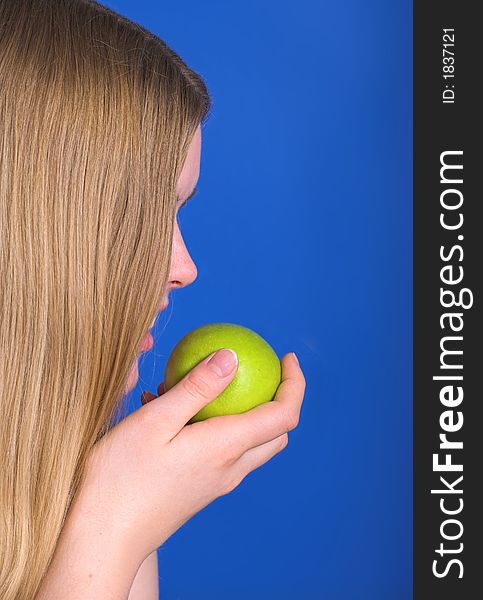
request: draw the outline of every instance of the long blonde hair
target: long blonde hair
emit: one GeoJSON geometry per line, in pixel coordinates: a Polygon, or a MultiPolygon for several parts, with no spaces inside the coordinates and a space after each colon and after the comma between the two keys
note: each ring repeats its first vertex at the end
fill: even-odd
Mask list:
{"type": "Polygon", "coordinates": [[[124,396],[126,382],[142,339],[155,316],[168,279],[176,205],[176,185],[193,135],[209,114],[211,103],[205,83],[160,38],[133,22],[92,0],[0,0],[0,597],[4,600],[34,599],[50,563],[67,512],[81,480],[90,448],[113,426],[124,396]]]}

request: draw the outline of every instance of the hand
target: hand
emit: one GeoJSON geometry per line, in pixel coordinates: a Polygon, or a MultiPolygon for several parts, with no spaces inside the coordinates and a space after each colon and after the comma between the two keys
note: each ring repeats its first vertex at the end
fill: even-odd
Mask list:
{"type": "Polygon", "coordinates": [[[187,425],[191,417],[220,394],[232,380],[236,372],[235,358],[230,351],[220,350],[202,361],[166,393],[162,383],[158,388],[159,397],[145,392],[142,399],[143,406],[129,415],[113,428],[93,447],[89,456],[83,493],[96,518],[107,520],[111,526],[120,530],[123,538],[142,560],[157,548],[186,521],[216,498],[232,491],[246,475],[269,460],[287,445],[289,431],[297,426],[305,389],[305,378],[293,354],[285,354],[282,359],[282,381],[273,400],[241,414],[215,417],[187,425]],[[212,369],[214,355],[225,365],[224,375],[212,369]]]}

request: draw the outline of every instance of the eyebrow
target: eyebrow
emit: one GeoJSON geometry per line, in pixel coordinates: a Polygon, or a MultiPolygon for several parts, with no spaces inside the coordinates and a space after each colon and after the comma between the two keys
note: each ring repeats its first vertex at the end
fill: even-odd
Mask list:
{"type": "Polygon", "coordinates": [[[195,186],[189,196],[184,200],[180,206],[180,208],[184,206],[197,192],[198,190],[197,186],[195,186]]]}

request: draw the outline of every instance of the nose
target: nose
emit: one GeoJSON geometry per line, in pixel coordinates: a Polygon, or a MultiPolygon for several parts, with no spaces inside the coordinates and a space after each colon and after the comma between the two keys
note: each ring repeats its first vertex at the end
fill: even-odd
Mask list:
{"type": "Polygon", "coordinates": [[[197,268],[190,255],[186,246],[177,221],[176,221],[173,238],[172,258],[168,286],[168,292],[172,289],[180,288],[188,286],[196,280],[198,273],[197,268]]]}

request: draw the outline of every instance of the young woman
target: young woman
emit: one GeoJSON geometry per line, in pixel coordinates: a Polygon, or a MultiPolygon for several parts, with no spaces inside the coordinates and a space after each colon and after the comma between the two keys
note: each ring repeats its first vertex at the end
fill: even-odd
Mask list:
{"type": "Polygon", "coordinates": [[[167,307],[169,291],[191,284],[197,273],[177,224],[177,212],[193,191],[199,175],[203,126],[211,106],[205,83],[157,36],[92,0],[0,0],[0,597],[4,600],[157,599],[156,549],[185,522],[214,499],[234,489],[248,473],[264,463],[287,445],[287,433],[297,425],[305,387],[304,377],[292,352],[282,358],[282,381],[274,401],[247,412],[186,425],[192,415],[222,392],[236,374],[236,355],[226,348],[202,361],[167,393],[143,394],[143,406],[113,426],[125,393],[136,385],[138,354],[149,347],[149,329],[157,313],[167,307]]]}

